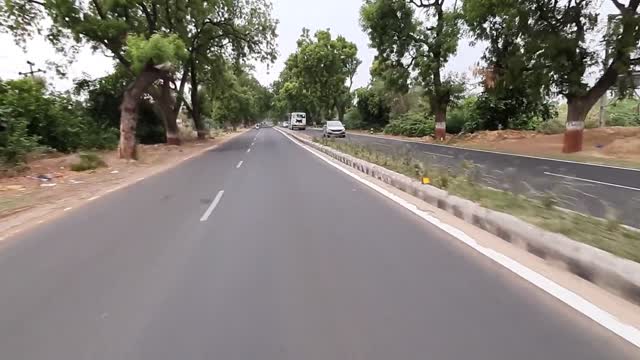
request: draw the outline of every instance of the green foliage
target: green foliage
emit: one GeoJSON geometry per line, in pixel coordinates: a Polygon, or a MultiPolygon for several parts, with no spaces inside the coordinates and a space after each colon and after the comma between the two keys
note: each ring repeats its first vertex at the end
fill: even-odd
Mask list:
{"type": "Polygon", "coordinates": [[[361,129],[365,128],[365,124],[362,119],[360,113],[357,108],[350,108],[346,113],[344,119],[344,126],[348,129],[361,129]]]}
{"type": "Polygon", "coordinates": [[[466,98],[459,104],[451,109],[448,113],[446,123],[446,129],[448,133],[457,134],[463,131],[469,131],[469,127],[477,121],[478,117],[476,113],[476,108],[477,98],[472,96],[466,98]]]}
{"type": "Polygon", "coordinates": [[[456,53],[460,31],[460,15],[457,9],[446,8],[441,0],[426,2],[410,2],[403,0],[365,0],[361,10],[361,23],[371,42],[372,47],[377,50],[377,55],[371,70],[373,75],[383,81],[391,91],[403,93],[408,91],[410,80],[423,87],[423,94],[429,99],[429,108],[432,113],[443,114],[449,105],[461,92],[462,84],[456,77],[443,75],[446,62],[456,53]]]}
{"type": "Polygon", "coordinates": [[[256,80],[254,76],[242,68],[233,68],[230,66],[226,67],[217,87],[210,90],[211,108],[211,123],[216,124],[221,124],[235,128],[241,124],[250,125],[266,118],[270,110],[272,98],[270,92],[256,80]]]}
{"type": "MultiPolygon", "coordinates": [[[[609,31],[603,31],[598,22],[600,3],[594,0],[560,2],[551,0],[537,1],[503,0],[464,0],[463,10],[468,27],[475,39],[489,44],[483,58],[488,65],[485,70],[486,90],[492,98],[485,101],[485,107],[498,116],[491,123],[506,123],[515,128],[527,128],[533,119],[547,120],[553,117],[546,109],[545,98],[554,93],[563,96],[573,104],[576,116],[570,121],[584,121],[584,117],[606,90],[615,85],[620,74],[626,74],[632,65],[632,53],[637,49],[640,38],[640,18],[638,14],[639,2],[615,2],[617,11],[606,18],[610,24],[609,31]],[[601,46],[592,46],[597,41],[607,48],[608,58],[600,59],[601,46]],[[601,68],[600,60],[604,63],[605,70],[593,78],[594,68],[601,68]],[[508,114],[522,114],[520,119],[511,119],[508,114]]],[[[627,83],[621,85],[622,94],[627,83]]]]}
{"type": "Polygon", "coordinates": [[[20,163],[24,162],[26,155],[37,147],[37,143],[38,137],[28,134],[28,121],[24,118],[13,118],[11,115],[11,109],[3,106],[0,109],[0,165],[5,164],[10,166],[14,166],[20,163]]]}
{"type": "Polygon", "coordinates": [[[297,51],[286,60],[285,68],[281,73],[278,81],[274,83],[274,89],[279,107],[287,110],[284,112],[305,111],[311,119],[318,116],[328,120],[336,109],[339,117],[343,115],[351,100],[350,88],[356,71],[361,62],[357,57],[357,48],[355,44],[340,36],[333,38],[328,30],[317,31],[312,38],[308,29],[304,29],[297,43],[297,51]]]}
{"type": "Polygon", "coordinates": [[[154,34],[148,39],[143,36],[133,34],[127,37],[127,47],[125,55],[131,63],[131,68],[136,73],[140,73],[147,65],[159,65],[167,63],[174,64],[181,62],[186,58],[187,54],[184,43],[177,35],[164,36],[159,34],[154,34]]]}
{"type": "Polygon", "coordinates": [[[606,124],[609,126],[640,126],[640,101],[636,99],[625,99],[614,102],[606,108],[607,117],[606,124]]]}
{"type": "MultiPolygon", "coordinates": [[[[88,115],[101,130],[88,133],[88,137],[98,137],[104,140],[109,139],[111,146],[93,146],[93,148],[113,148],[117,142],[120,120],[120,112],[119,107],[122,101],[123,94],[128,84],[133,80],[131,75],[118,66],[114,73],[94,80],[84,79],[77,81],[74,92],[84,98],[83,106],[88,115]]],[[[136,130],[136,136],[140,144],[152,144],[165,142],[166,133],[161,119],[147,100],[142,100],[138,109],[138,122],[136,130]]],[[[94,140],[99,143],[101,139],[94,140]]]]}
{"type": "Polygon", "coordinates": [[[10,163],[16,163],[24,160],[24,156],[38,146],[54,149],[58,151],[67,152],[83,149],[100,149],[113,148],[117,141],[117,130],[96,122],[80,104],[67,95],[48,92],[45,83],[39,79],[27,78],[18,80],[13,80],[0,83],[0,109],[2,109],[2,133],[0,143],[4,161],[10,163]]]}
{"type": "Polygon", "coordinates": [[[94,153],[84,153],[79,155],[79,161],[75,163],[71,164],[71,171],[84,171],[96,169],[100,167],[106,167],[107,165],[102,158],[98,155],[94,153]]]}
{"type": "Polygon", "coordinates": [[[369,129],[369,128],[380,129],[385,127],[389,121],[391,109],[379,88],[374,85],[366,88],[361,88],[356,90],[356,98],[357,96],[356,108],[359,114],[363,127],[369,129]]]}
{"type": "Polygon", "coordinates": [[[411,137],[417,137],[432,136],[435,131],[435,121],[431,118],[427,118],[424,113],[411,112],[409,113],[400,115],[395,118],[385,127],[384,132],[391,135],[399,135],[411,137]]]}

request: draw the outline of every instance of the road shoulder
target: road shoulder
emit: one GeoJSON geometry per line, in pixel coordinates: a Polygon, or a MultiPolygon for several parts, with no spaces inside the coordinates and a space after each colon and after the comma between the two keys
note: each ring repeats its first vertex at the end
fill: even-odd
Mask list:
{"type": "MultiPolygon", "coordinates": [[[[160,145],[153,148],[155,160],[136,164],[131,164],[120,161],[112,164],[107,168],[99,170],[98,175],[104,180],[98,181],[66,179],[59,181],[53,179],[55,186],[42,189],[35,189],[40,193],[36,200],[32,201],[25,209],[8,215],[1,218],[0,227],[0,243],[21,232],[59,217],[110,193],[120,190],[175,167],[184,162],[199,156],[227,142],[250,129],[247,129],[232,133],[228,133],[205,142],[189,143],[181,147],[160,145]]],[[[82,179],[82,173],[75,178],[82,179]]]]}

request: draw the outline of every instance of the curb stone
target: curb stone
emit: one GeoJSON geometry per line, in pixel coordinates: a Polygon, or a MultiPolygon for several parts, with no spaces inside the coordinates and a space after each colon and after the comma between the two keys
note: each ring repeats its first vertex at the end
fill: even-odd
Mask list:
{"type": "Polygon", "coordinates": [[[484,208],[474,202],[450,194],[446,191],[432,186],[426,186],[411,178],[304,138],[287,130],[295,139],[345,164],[396,188],[412,195],[457,217],[497,236],[547,261],[554,266],[562,268],[580,277],[612,292],[640,306],[640,264],[614,255],[586,244],[578,242],[560,234],[549,232],[508,214],[484,208]]]}

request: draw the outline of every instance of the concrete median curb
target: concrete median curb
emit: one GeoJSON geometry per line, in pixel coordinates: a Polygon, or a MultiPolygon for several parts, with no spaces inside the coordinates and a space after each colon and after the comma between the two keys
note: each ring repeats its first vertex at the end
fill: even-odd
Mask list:
{"type": "Polygon", "coordinates": [[[301,137],[293,132],[286,132],[297,140],[353,168],[420,199],[503,239],[549,262],[614,293],[640,306],[640,264],[616,256],[604,251],[571,239],[563,235],[544,230],[511,215],[484,208],[473,202],[450,194],[446,191],[419,182],[406,176],[301,137]]]}

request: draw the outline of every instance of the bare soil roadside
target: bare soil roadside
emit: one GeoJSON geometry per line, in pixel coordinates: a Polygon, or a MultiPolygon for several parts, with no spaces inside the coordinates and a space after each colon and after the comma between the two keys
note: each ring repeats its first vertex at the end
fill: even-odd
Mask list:
{"type": "Polygon", "coordinates": [[[204,141],[189,141],[180,146],[174,146],[162,144],[152,145],[139,145],[139,161],[128,161],[117,159],[117,151],[101,152],[101,156],[108,166],[85,172],[75,172],[70,170],[70,165],[78,160],[78,154],[72,154],[59,157],[37,160],[29,163],[29,170],[23,175],[16,177],[0,178],[0,240],[62,213],[67,209],[74,207],[94,198],[132,184],[146,177],[151,176],[176,165],[183,161],[213,148],[245,131],[241,130],[234,133],[227,133],[215,138],[204,141]],[[50,180],[39,179],[38,176],[50,178],[50,180]]]}

